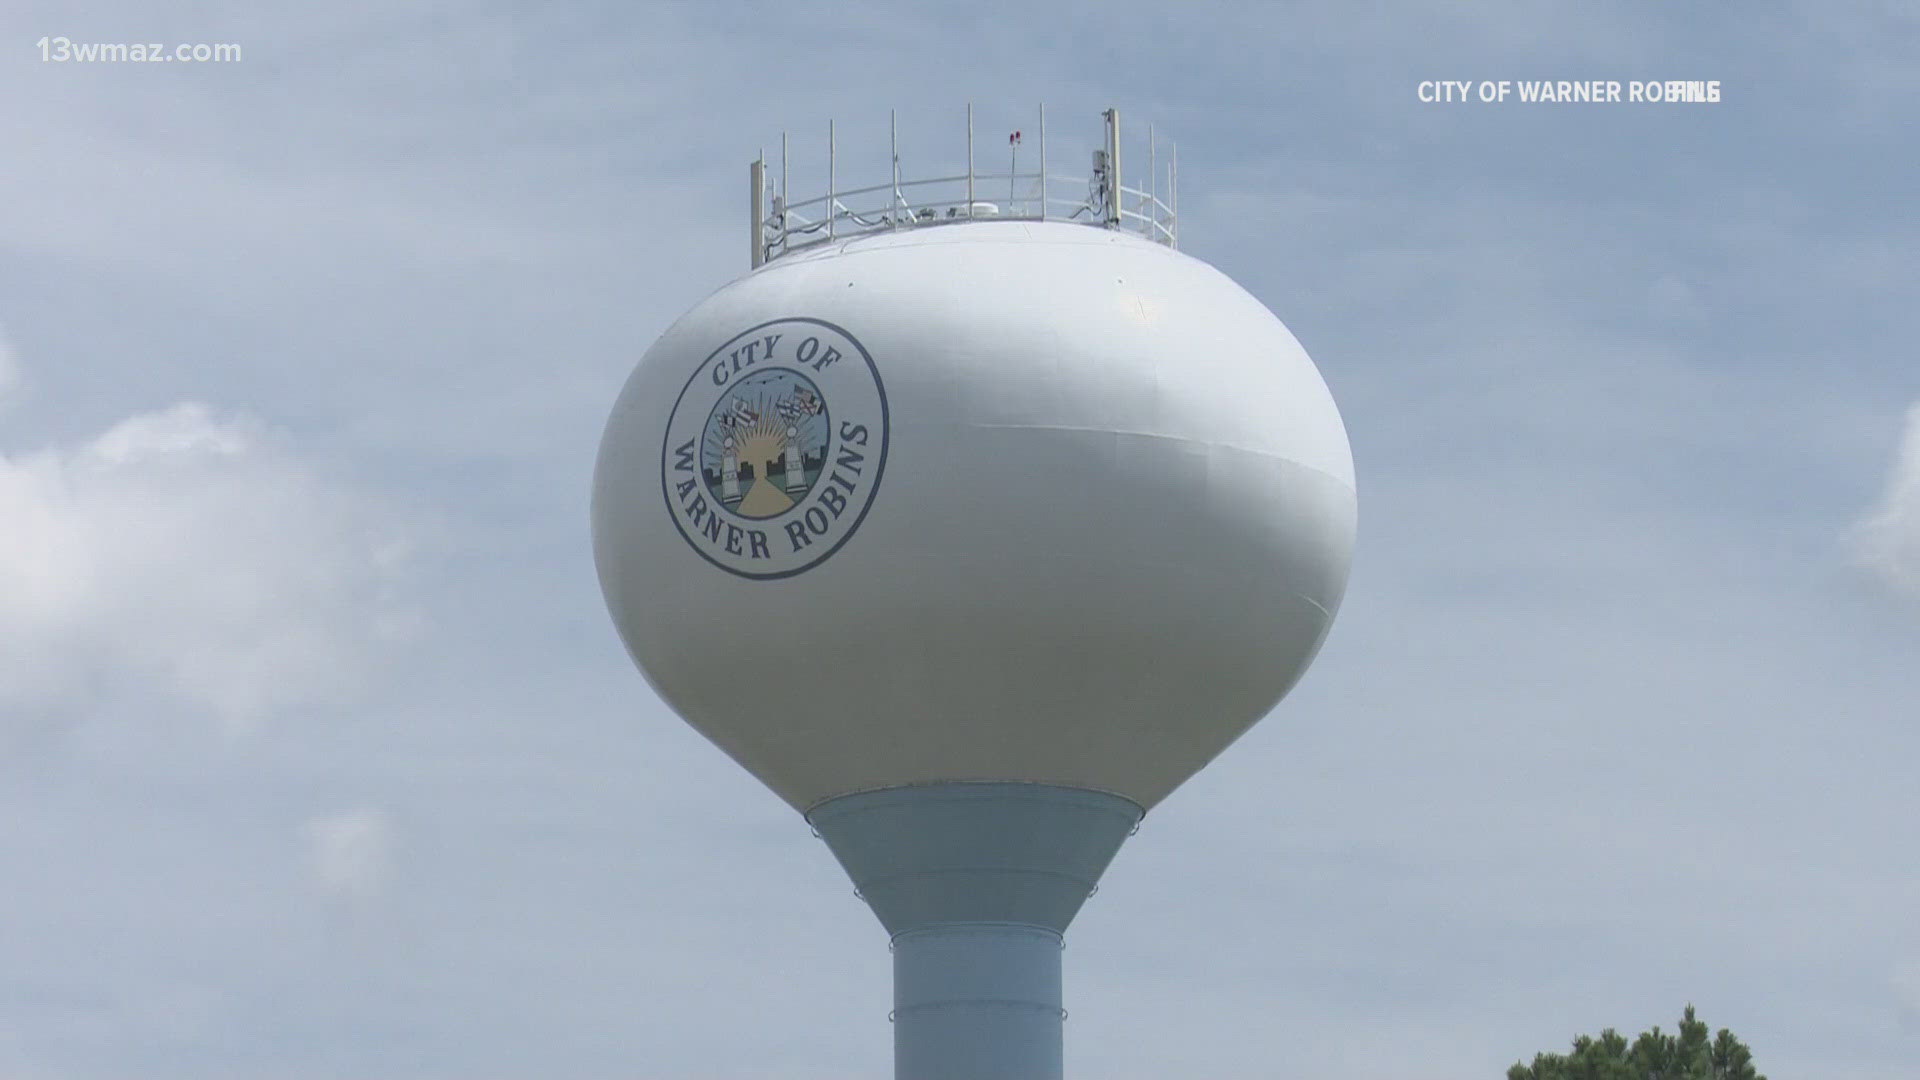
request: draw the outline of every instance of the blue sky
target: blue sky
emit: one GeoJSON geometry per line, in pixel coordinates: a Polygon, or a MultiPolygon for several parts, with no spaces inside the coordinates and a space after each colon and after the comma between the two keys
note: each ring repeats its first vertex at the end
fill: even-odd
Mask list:
{"type": "Polygon", "coordinates": [[[898,109],[908,163],[952,153],[968,100],[988,146],[1047,104],[1050,135],[1091,145],[1106,105],[1179,141],[1183,248],[1229,272],[1284,319],[1319,362],[1351,431],[1361,494],[1361,541],[1347,602],[1316,668],[1274,714],[1148,818],[1068,937],[1068,1065],[1074,1076],[1469,1080],[1599,1027],[1671,1026],[1685,1002],[1746,1038],[1769,1076],[1909,1077],[1920,1032],[1920,865],[1912,853],[1920,730],[1920,365],[1913,359],[1920,224],[1910,210],[1920,27],[1906,5],[1450,5],[1444,13],[1375,5],[334,5],[322,11],[17,4],[0,81],[0,853],[0,1080],[111,1078],[843,1077],[888,1075],[888,958],[882,932],[801,820],[668,713],[628,664],[598,599],[587,541],[586,494],[601,423],[634,360],[681,310],[744,270],[744,163],[792,130],[798,196],[835,117],[848,169],[883,167],[888,108],[898,109]],[[1421,104],[1422,79],[1720,79],[1718,105],[1421,104]],[[239,42],[239,64],[43,64],[41,35],[84,41],[239,42]]]}

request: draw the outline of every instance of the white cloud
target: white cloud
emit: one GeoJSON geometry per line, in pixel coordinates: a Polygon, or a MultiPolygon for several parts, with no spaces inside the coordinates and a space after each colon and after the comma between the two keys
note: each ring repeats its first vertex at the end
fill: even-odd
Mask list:
{"type": "Polygon", "coordinates": [[[387,525],[362,496],[332,482],[255,422],[217,416],[203,404],[187,403],[126,419],[84,445],[0,456],[0,675],[0,712],[31,724],[92,709],[114,694],[132,694],[147,708],[158,697],[210,715],[230,729],[242,729],[278,709],[346,701],[368,674],[381,648],[406,635],[412,617],[394,595],[397,548],[387,525]]]}
{"type": "Polygon", "coordinates": [[[1908,410],[1904,432],[1897,450],[1879,506],[1856,526],[1853,537],[1856,556],[1864,568],[1897,590],[1920,597],[1920,403],[1908,410]]]}
{"type": "Polygon", "coordinates": [[[393,829],[388,815],[378,809],[360,808],[323,815],[308,821],[307,831],[312,872],[321,890],[331,898],[353,901],[367,900],[379,894],[386,881],[391,855],[393,829]]]}

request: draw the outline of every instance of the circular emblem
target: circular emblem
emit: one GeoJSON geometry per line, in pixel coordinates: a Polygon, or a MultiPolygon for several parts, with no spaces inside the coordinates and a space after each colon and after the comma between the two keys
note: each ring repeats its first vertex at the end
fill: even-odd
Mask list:
{"type": "Polygon", "coordinates": [[[888,415],[883,385],[869,353],[842,328],[815,318],[788,318],[749,328],[720,346],[693,370],[668,419],[661,463],[663,494],[675,525],[694,550],[716,566],[743,577],[765,579],[788,577],[818,564],[839,549],[858,528],[879,485],[887,451],[888,415]]]}

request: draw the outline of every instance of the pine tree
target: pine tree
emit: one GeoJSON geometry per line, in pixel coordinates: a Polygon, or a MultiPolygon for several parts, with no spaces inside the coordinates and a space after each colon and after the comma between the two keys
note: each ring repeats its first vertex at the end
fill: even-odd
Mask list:
{"type": "Polygon", "coordinates": [[[1598,1038],[1580,1036],[1574,1039],[1571,1054],[1538,1054],[1531,1065],[1516,1063],[1507,1072],[1508,1080],[1766,1080],[1753,1069],[1751,1051],[1727,1029],[1721,1029],[1710,1043],[1706,1024],[1697,1020],[1691,1003],[1684,1010],[1677,1035],[1664,1034],[1657,1025],[1630,1042],[1613,1028],[1603,1030],[1598,1038]]]}

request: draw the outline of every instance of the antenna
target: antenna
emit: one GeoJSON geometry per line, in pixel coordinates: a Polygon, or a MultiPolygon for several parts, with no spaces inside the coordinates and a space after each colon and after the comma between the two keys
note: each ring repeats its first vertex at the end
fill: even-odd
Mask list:
{"type": "Polygon", "coordinates": [[[971,103],[968,103],[966,110],[967,158],[967,185],[966,216],[972,218],[975,205],[974,186],[975,179],[973,131],[973,112],[971,103]]]}
{"type": "Polygon", "coordinates": [[[762,238],[765,232],[765,208],[766,204],[765,183],[765,163],[763,154],[750,164],[751,222],[751,265],[757,269],[765,260],[765,249],[762,238]]]}
{"type": "Polygon", "coordinates": [[[1103,202],[1108,214],[1106,224],[1110,227],[1119,227],[1123,216],[1122,205],[1123,190],[1121,183],[1120,120],[1117,109],[1109,108],[1103,114],[1106,124],[1106,160],[1105,179],[1106,189],[1103,195],[1103,202]]]}

